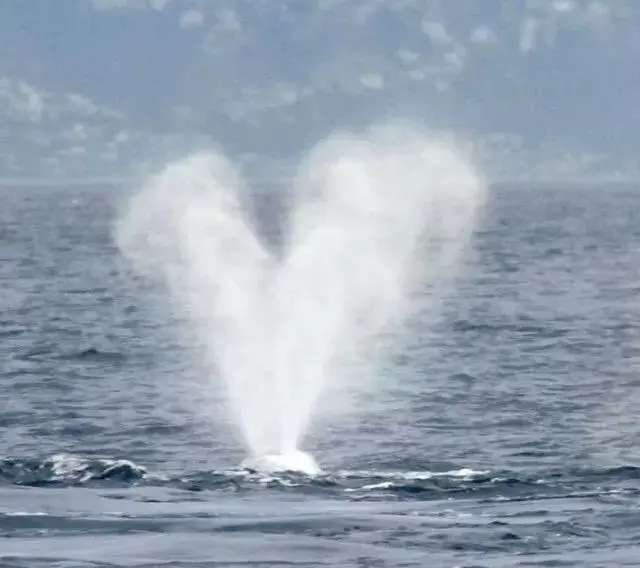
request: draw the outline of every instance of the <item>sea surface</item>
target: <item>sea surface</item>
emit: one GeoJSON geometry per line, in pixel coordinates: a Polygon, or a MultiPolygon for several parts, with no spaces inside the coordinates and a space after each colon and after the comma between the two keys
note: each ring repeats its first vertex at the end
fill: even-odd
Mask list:
{"type": "MultiPolygon", "coordinates": [[[[379,367],[378,386],[356,410],[314,423],[304,445],[324,467],[325,475],[312,479],[296,474],[262,475],[238,467],[245,456],[212,378],[200,376],[189,342],[172,333],[177,315],[163,308],[162,293],[129,275],[112,240],[112,228],[124,189],[104,187],[0,187],[0,567],[161,566],[182,567],[295,566],[381,567],[640,566],[640,187],[593,185],[503,185],[492,187],[463,268],[431,316],[411,316],[401,347],[389,353],[379,367]]],[[[276,231],[280,219],[264,194],[258,212],[266,231],[276,231]]]]}

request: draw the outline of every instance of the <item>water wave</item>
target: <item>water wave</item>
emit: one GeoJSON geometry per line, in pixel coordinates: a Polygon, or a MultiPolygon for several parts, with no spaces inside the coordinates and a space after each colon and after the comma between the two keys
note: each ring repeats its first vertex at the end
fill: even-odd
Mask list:
{"type": "Polygon", "coordinates": [[[640,467],[623,466],[601,469],[570,469],[534,475],[522,472],[493,470],[476,470],[466,467],[444,471],[405,471],[341,470],[312,477],[292,472],[264,474],[240,468],[224,470],[205,470],[173,475],[150,471],[145,467],[127,459],[94,458],[68,454],[55,454],[43,459],[30,459],[8,458],[0,459],[0,485],[13,485],[33,487],[69,487],[80,486],[121,487],[148,486],[172,488],[191,492],[212,491],[243,492],[262,489],[320,493],[339,495],[352,499],[418,499],[471,498],[489,501],[521,501],[553,498],[619,494],[640,491],[635,485],[640,473],[640,467]]]}
{"type": "Polygon", "coordinates": [[[66,486],[81,485],[99,481],[105,481],[131,483],[144,479],[147,474],[147,469],[128,460],[108,459],[91,459],[68,454],[55,454],[44,459],[21,459],[5,458],[0,461],[0,483],[30,486],[66,486]]]}

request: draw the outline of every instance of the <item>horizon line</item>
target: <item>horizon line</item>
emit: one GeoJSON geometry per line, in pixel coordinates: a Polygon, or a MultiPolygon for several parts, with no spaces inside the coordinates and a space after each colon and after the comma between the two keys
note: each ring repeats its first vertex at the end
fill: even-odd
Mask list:
{"type": "MultiPolygon", "coordinates": [[[[140,183],[151,176],[142,175],[138,176],[118,177],[71,177],[67,178],[45,177],[0,177],[0,187],[6,187],[10,186],[19,187],[37,186],[46,187],[57,187],[65,185],[71,186],[90,185],[125,185],[133,183],[140,183]]],[[[527,184],[540,185],[568,184],[581,185],[593,185],[598,184],[635,185],[640,184],[640,175],[631,177],[599,176],[586,177],[530,178],[511,177],[493,178],[487,177],[487,185],[492,186],[517,185],[527,184]]],[[[250,179],[253,179],[258,182],[269,183],[291,180],[289,176],[266,176],[246,176],[250,179]]]]}

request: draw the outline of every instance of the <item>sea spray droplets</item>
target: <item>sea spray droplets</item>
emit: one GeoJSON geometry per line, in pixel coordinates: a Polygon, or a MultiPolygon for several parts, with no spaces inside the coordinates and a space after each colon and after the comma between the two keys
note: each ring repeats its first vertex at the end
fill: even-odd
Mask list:
{"type": "MultiPolygon", "coordinates": [[[[118,226],[117,237],[121,249],[139,269],[162,277],[175,297],[188,311],[212,358],[202,371],[214,375],[208,364],[215,365],[228,394],[231,410],[253,455],[292,453],[298,448],[321,395],[330,387],[333,395],[349,383],[339,369],[363,356],[371,356],[379,332],[401,319],[408,288],[420,278],[428,278],[430,284],[445,283],[468,241],[485,187],[464,159],[451,147],[411,129],[396,126],[374,128],[362,135],[338,134],[319,144],[302,163],[294,184],[295,204],[281,264],[263,247],[250,226],[241,201],[244,189],[240,175],[223,156],[204,152],[167,167],[133,197],[118,226]]],[[[367,387],[380,388],[371,381],[367,387]]]]}
{"type": "Polygon", "coordinates": [[[203,373],[212,375],[214,365],[218,368],[226,386],[234,415],[250,448],[260,444],[253,423],[244,419],[251,415],[262,424],[261,414],[269,411],[264,402],[268,400],[268,384],[264,376],[264,356],[257,354],[263,346],[264,314],[262,308],[267,265],[271,260],[246,222],[241,201],[242,183],[239,174],[223,156],[210,152],[203,152],[168,166],[163,172],[151,179],[130,201],[116,228],[116,237],[120,248],[138,270],[148,275],[158,276],[167,284],[176,304],[187,311],[198,335],[209,350],[212,359],[203,363],[203,373]]]}
{"type": "MultiPolygon", "coordinates": [[[[277,304],[281,306],[276,323],[278,331],[279,379],[296,402],[282,418],[288,422],[283,430],[293,435],[303,433],[318,397],[325,387],[347,386],[341,366],[353,359],[369,360],[378,345],[378,335],[385,327],[402,319],[406,296],[417,278],[443,279],[447,267],[455,266],[459,254],[466,244],[474,224],[477,206],[482,199],[483,186],[469,166],[449,147],[407,128],[394,126],[374,128],[363,136],[340,133],[320,144],[303,163],[295,183],[297,201],[288,242],[287,256],[276,287],[277,304]],[[416,250],[422,236],[434,253],[425,258],[416,250]],[[341,385],[327,385],[329,380],[341,380],[341,385]]],[[[289,440],[289,445],[296,445],[298,440],[289,440]]],[[[368,387],[379,388],[370,381],[368,387]]]]}

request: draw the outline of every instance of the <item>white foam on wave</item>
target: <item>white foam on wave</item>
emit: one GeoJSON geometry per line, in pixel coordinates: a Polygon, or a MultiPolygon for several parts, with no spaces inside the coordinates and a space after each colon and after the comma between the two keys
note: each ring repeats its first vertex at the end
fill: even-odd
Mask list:
{"type": "Polygon", "coordinates": [[[323,472],[315,460],[310,454],[298,450],[282,454],[266,454],[245,459],[241,465],[242,468],[256,471],[260,473],[267,474],[290,472],[300,473],[311,476],[319,475],[323,472]]]}
{"type": "Polygon", "coordinates": [[[369,491],[381,489],[391,489],[395,487],[401,487],[408,482],[423,481],[436,478],[456,478],[466,482],[490,474],[489,470],[475,470],[468,468],[461,468],[461,469],[438,472],[426,471],[419,471],[399,472],[390,471],[386,472],[376,471],[343,471],[338,473],[337,476],[344,479],[382,479],[386,480],[374,483],[366,484],[359,487],[349,487],[344,490],[346,493],[350,493],[362,491],[369,491]]]}
{"type": "Polygon", "coordinates": [[[450,477],[466,479],[470,479],[489,474],[490,470],[474,470],[470,468],[463,468],[459,469],[438,472],[426,471],[410,471],[406,472],[396,471],[380,471],[372,470],[350,471],[340,471],[337,476],[345,479],[362,478],[376,478],[389,479],[403,481],[418,481],[441,477],[450,477]]]}

